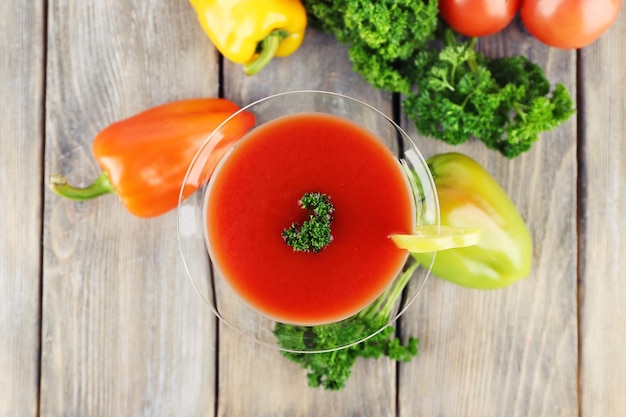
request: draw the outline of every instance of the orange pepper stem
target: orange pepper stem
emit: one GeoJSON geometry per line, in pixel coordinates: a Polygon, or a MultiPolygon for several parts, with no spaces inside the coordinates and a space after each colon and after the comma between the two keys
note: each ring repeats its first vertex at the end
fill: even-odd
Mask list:
{"type": "Polygon", "coordinates": [[[257,73],[272,60],[282,41],[290,34],[284,30],[274,30],[259,43],[258,54],[250,61],[243,65],[243,70],[246,75],[253,75],[257,73]]]}
{"type": "Polygon", "coordinates": [[[116,191],[111,182],[107,173],[103,171],[98,178],[91,184],[83,188],[70,185],[65,177],[59,174],[54,174],[49,177],[49,186],[56,194],[69,199],[77,201],[84,201],[93,199],[103,195],[112,193],[116,195],[116,191]]]}

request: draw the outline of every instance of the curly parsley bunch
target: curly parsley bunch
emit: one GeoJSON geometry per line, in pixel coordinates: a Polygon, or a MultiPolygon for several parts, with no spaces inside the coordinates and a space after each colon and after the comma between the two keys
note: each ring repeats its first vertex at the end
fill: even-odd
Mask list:
{"type": "Polygon", "coordinates": [[[463,39],[439,20],[437,0],[383,0],[374,2],[362,0],[304,0],[312,25],[336,37],[339,41],[348,45],[348,53],[356,71],[374,87],[404,95],[403,108],[408,117],[414,122],[419,133],[439,139],[450,144],[461,144],[471,137],[479,139],[488,147],[497,150],[508,158],[513,158],[530,149],[542,132],[555,128],[567,120],[575,112],[569,92],[561,83],[552,88],[542,69],[524,57],[488,58],[475,48],[476,39],[463,39]]]}

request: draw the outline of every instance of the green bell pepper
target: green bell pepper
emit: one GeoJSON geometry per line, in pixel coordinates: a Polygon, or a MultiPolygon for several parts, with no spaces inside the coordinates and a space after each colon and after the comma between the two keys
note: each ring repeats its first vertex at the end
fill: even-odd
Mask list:
{"type": "Polygon", "coordinates": [[[432,274],[439,278],[444,279],[465,287],[480,289],[493,289],[505,287],[530,275],[533,252],[531,235],[523,219],[506,193],[492,176],[473,159],[458,153],[446,153],[433,156],[426,161],[434,179],[440,206],[440,223],[445,226],[482,228],[481,242],[474,246],[446,250],[431,254],[411,254],[415,259],[427,268],[432,262],[433,255],[432,274]]]}

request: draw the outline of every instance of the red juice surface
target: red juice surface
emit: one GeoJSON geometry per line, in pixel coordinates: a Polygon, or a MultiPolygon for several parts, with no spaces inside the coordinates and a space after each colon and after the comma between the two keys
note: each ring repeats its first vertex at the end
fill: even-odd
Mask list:
{"type": "Polygon", "coordinates": [[[406,261],[407,252],[396,247],[389,237],[390,233],[411,233],[414,226],[414,206],[411,193],[398,161],[380,140],[355,124],[334,116],[314,113],[303,113],[274,120],[252,131],[235,146],[213,175],[206,200],[207,241],[214,264],[237,294],[256,310],[280,322],[305,325],[313,325],[337,321],[351,316],[372,302],[394,279],[406,261]],[[296,252],[284,242],[280,234],[294,222],[301,224],[309,218],[309,211],[300,208],[298,201],[305,192],[320,192],[329,196],[335,208],[334,217],[331,227],[333,241],[318,253],[296,252]]]}

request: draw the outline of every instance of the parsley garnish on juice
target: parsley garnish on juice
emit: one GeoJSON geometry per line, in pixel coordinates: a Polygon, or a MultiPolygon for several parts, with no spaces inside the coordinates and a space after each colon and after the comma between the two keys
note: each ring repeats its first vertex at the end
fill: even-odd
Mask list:
{"type": "Polygon", "coordinates": [[[330,202],[330,197],[325,194],[317,192],[310,192],[304,194],[298,202],[299,206],[310,211],[309,219],[300,225],[294,222],[288,229],[284,229],[281,235],[287,245],[292,247],[295,252],[308,252],[312,251],[318,253],[332,242],[333,238],[330,227],[333,220],[334,205],[330,202]]]}

